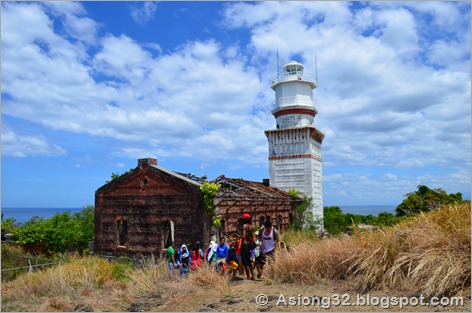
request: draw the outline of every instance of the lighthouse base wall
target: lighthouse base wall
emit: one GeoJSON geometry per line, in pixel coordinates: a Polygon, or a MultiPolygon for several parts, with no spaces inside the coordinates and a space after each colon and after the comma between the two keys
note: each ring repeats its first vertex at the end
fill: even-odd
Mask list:
{"type": "Polygon", "coordinates": [[[314,220],[319,220],[322,227],[323,213],[322,188],[322,165],[320,160],[311,155],[295,155],[289,156],[286,155],[282,156],[273,156],[269,157],[270,185],[285,191],[292,189],[296,190],[300,193],[312,199],[311,212],[314,220]]]}

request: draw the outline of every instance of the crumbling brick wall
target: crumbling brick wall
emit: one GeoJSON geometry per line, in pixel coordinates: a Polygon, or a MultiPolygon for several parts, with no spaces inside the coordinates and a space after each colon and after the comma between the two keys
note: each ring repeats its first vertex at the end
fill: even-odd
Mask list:
{"type": "Polygon", "coordinates": [[[287,229],[293,218],[294,207],[292,203],[288,203],[284,205],[279,204],[275,205],[269,203],[265,203],[256,207],[249,201],[240,201],[242,202],[236,205],[229,202],[220,204],[219,209],[219,213],[223,222],[223,226],[222,233],[231,240],[237,237],[234,235],[241,232],[241,218],[243,213],[247,213],[251,215],[252,223],[256,228],[260,228],[266,220],[270,220],[272,223],[278,230],[283,231],[287,229]]]}
{"type": "Polygon", "coordinates": [[[293,221],[294,217],[295,207],[303,201],[302,199],[294,199],[287,193],[278,189],[270,187],[266,184],[248,181],[240,179],[233,179],[220,176],[215,182],[222,184],[215,200],[218,214],[222,221],[222,227],[219,235],[223,235],[230,240],[234,240],[237,238],[236,234],[241,234],[242,226],[241,218],[243,213],[248,213],[252,219],[252,225],[259,229],[268,218],[279,231],[285,231],[293,221]]]}
{"type": "Polygon", "coordinates": [[[131,255],[139,253],[145,255],[152,254],[159,257],[165,244],[164,232],[168,229],[170,220],[174,225],[174,242],[178,248],[182,243],[207,242],[210,224],[208,215],[204,211],[202,194],[197,184],[193,184],[187,180],[179,178],[176,174],[157,167],[157,159],[140,159],[136,169],[105,185],[97,190],[95,200],[95,230],[94,249],[96,253],[112,255],[131,255]]]}

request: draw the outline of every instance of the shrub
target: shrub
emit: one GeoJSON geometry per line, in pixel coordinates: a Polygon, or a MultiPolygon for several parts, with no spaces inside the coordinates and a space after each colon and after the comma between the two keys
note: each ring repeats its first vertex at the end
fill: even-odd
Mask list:
{"type": "Polygon", "coordinates": [[[26,248],[34,253],[49,253],[47,254],[62,253],[68,251],[77,251],[81,253],[87,249],[90,241],[93,240],[94,232],[94,218],[93,214],[94,206],[87,206],[81,211],[71,216],[69,211],[62,213],[58,213],[49,219],[34,217],[23,226],[15,229],[13,233],[13,238],[16,244],[22,245],[26,248]]]}

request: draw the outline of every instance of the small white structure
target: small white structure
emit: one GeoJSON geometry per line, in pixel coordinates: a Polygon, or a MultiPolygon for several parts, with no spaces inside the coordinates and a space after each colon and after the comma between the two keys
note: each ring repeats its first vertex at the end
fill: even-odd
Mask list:
{"type": "Polygon", "coordinates": [[[315,80],[304,76],[304,68],[302,64],[292,61],[284,65],[283,80],[275,79],[271,88],[275,91],[275,100],[272,113],[276,119],[276,129],[265,131],[269,144],[269,157],[270,185],[285,191],[294,189],[307,196],[312,198],[312,213],[314,219],[323,219],[322,180],[322,173],[321,144],[325,135],[314,127],[314,117],[318,113],[313,102],[313,90],[317,87],[315,80]]]}

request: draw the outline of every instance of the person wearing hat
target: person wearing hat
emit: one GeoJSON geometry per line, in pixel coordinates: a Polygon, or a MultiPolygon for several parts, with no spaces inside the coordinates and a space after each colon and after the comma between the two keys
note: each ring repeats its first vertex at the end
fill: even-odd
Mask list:
{"type": "Polygon", "coordinates": [[[251,224],[251,217],[248,213],[244,213],[242,217],[243,223],[243,231],[241,241],[241,258],[242,264],[245,270],[246,274],[248,280],[255,280],[251,259],[251,251],[250,246],[253,241],[254,235],[254,230],[251,224]]]}
{"type": "Polygon", "coordinates": [[[191,264],[191,259],[189,251],[187,245],[183,244],[182,245],[178,253],[178,259],[177,263],[180,264],[180,276],[188,276],[190,264],[191,264]]]}
{"type": "Polygon", "coordinates": [[[207,250],[207,260],[211,265],[212,269],[215,269],[216,267],[216,259],[217,245],[213,239],[210,243],[210,245],[207,250]]]}

